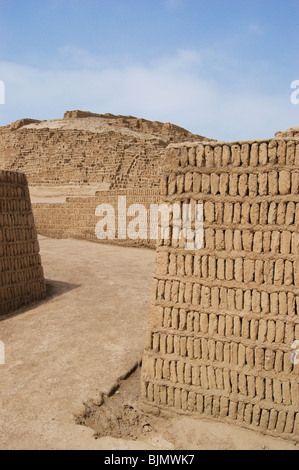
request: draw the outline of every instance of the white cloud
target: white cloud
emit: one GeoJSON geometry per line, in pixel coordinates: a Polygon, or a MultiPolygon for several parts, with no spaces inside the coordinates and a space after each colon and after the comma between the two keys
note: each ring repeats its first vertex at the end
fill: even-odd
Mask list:
{"type": "Polygon", "coordinates": [[[253,89],[233,91],[233,87],[226,88],[216,76],[208,73],[203,59],[204,55],[196,51],[180,50],[175,56],[157,60],[146,66],[141,64],[128,66],[111,67],[106,63],[97,68],[92,67],[94,58],[89,55],[84,68],[73,70],[61,68],[54,70],[43,70],[12,63],[0,63],[0,78],[6,84],[6,104],[0,107],[0,123],[4,125],[14,120],[25,117],[45,119],[62,117],[63,112],[68,109],[82,109],[100,113],[129,114],[154,120],[169,121],[182,126],[194,132],[219,139],[227,140],[271,137],[278,130],[297,125],[299,106],[291,105],[289,83],[281,95],[268,95],[257,92],[253,89]]]}

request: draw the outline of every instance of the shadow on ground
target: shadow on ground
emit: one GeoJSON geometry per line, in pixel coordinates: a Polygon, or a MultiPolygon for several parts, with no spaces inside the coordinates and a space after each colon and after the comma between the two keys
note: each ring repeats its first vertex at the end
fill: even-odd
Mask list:
{"type": "Polygon", "coordinates": [[[56,297],[58,297],[66,293],[67,292],[71,291],[80,287],[80,284],[73,284],[54,280],[50,280],[46,279],[46,283],[47,295],[46,299],[41,303],[43,303],[48,300],[50,300],[56,297]]]}
{"type": "Polygon", "coordinates": [[[23,307],[11,313],[9,313],[0,317],[0,322],[17,316],[22,315],[34,309],[39,306],[47,303],[55,298],[80,287],[80,285],[46,279],[46,296],[43,300],[36,302],[32,303],[28,306],[23,307]]]}

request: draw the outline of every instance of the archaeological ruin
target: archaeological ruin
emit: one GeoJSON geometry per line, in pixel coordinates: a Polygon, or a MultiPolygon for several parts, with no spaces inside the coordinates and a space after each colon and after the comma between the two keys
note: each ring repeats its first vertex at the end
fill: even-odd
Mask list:
{"type": "Polygon", "coordinates": [[[39,251],[39,246],[32,212],[29,192],[27,182],[25,175],[19,173],[4,171],[0,171],[0,259],[0,316],[14,311],[24,306],[40,300],[44,298],[46,293],[46,289],[39,251]]]}
{"type": "Polygon", "coordinates": [[[193,134],[177,126],[126,116],[100,115],[79,111],[65,112],[64,119],[51,121],[21,120],[0,129],[0,179],[1,228],[0,261],[0,315],[45,297],[45,286],[36,233],[52,238],[78,238],[98,242],[95,231],[98,220],[95,209],[101,204],[111,204],[118,211],[118,196],[126,196],[128,204],[143,204],[148,211],[150,204],[203,204],[203,245],[201,249],[185,250],[185,239],[172,239],[176,220],[171,219],[169,238],[139,241],[121,237],[105,241],[132,246],[144,246],[157,249],[155,268],[142,367],[142,405],[144,410],[157,413],[175,413],[236,424],[246,428],[299,443],[299,367],[293,348],[299,341],[299,194],[299,127],[277,133],[273,139],[229,143],[217,141],[193,134]],[[34,219],[32,215],[27,180],[31,196],[34,219]]]}
{"type": "MultiPolygon", "coordinates": [[[[64,120],[40,121],[23,119],[0,129],[0,145],[1,165],[3,169],[25,173],[28,179],[36,225],[39,234],[59,238],[71,237],[97,241],[95,234],[95,226],[98,220],[94,214],[98,204],[113,204],[117,213],[117,199],[119,195],[127,196],[129,204],[134,203],[149,204],[158,203],[163,160],[166,147],[172,142],[195,141],[209,140],[201,136],[192,134],[186,130],[172,124],[149,121],[128,116],[100,115],[79,111],[65,112],[64,120]]],[[[115,243],[139,246],[139,242],[128,239],[120,241],[117,236],[115,243]]],[[[152,240],[141,243],[146,246],[154,247],[152,240]]]]}
{"type": "Polygon", "coordinates": [[[157,249],[151,308],[149,313],[147,337],[143,361],[142,396],[145,409],[169,411],[234,423],[277,436],[299,441],[299,422],[298,363],[292,360],[292,346],[299,337],[298,311],[299,305],[299,200],[298,196],[299,174],[299,142],[292,139],[282,139],[228,143],[215,142],[171,145],[167,148],[161,198],[166,204],[200,202],[204,207],[204,245],[201,250],[185,251],[184,240],[161,240],[157,249]]]}

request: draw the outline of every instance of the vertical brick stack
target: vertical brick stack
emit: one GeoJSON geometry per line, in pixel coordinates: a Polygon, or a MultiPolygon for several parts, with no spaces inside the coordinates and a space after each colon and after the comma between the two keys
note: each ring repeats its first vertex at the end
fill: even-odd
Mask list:
{"type": "Polygon", "coordinates": [[[4,171],[0,171],[0,316],[6,314],[35,301],[41,300],[45,295],[46,291],[44,278],[39,253],[39,247],[31,207],[29,192],[26,178],[23,174],[4,171]]]}
{"type": "Polygon", "coordinates": [[[266,141],[223,143],[179,144],[168,147],[162,189],[162,200],[168,204],[198,202],[204,205],[204,245],[199,251],[185,251],[180,242],[170,239],[159,242],[153,285],[152,305],[149,315],[142,374],[142,400],[144,408],[173,411],[237,424],[272,435],[299,441],[299,405],[297,357],[294,349],[299,338],[299,238],[298,234],[299,214],[299,140],[273,139],[266,141]]]}

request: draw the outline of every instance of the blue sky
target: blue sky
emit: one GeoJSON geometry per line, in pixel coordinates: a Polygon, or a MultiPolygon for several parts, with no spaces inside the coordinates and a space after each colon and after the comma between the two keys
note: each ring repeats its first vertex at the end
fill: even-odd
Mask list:
{"type": "Polygon", "coordinates": [[[21,118],[52,119],[62,117],[65,110],[80,109],[101,113],[125,114],[178,124],[194,132],[221,140],[231,140],[272,137],[276,131],[299,125],[299,106],[291,103],[291,82],[299,79],[299,0],[0,0],[0,80],[5,83],[5,104],[0,104],[0,126],[21,118]]]}

